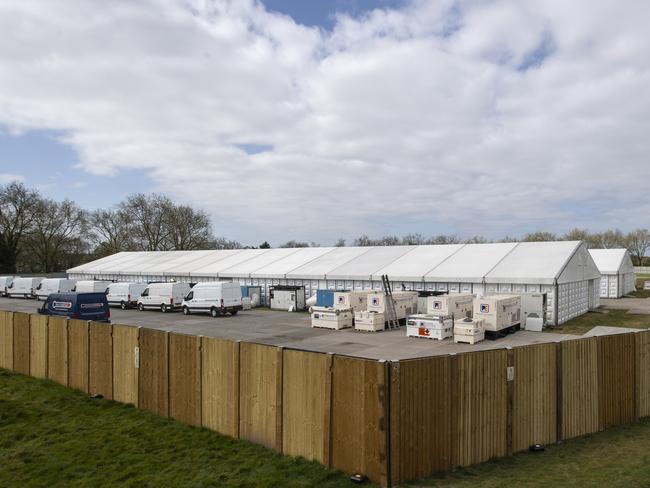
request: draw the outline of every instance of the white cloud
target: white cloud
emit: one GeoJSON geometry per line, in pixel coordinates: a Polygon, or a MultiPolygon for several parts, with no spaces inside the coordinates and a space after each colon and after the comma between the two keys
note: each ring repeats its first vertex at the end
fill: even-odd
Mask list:
{"type": "Polygon", "coordinates": [[[4,173],[0,173],[0,184],[8,184],[14,182],[20,182],[24,180],[24,177],[21,175],[12,174],[4,173]]]}
{"type": "Polygon", "coordinates": [[[302,26],[251,1],[80,2],[79,0],[0,3],[0,122],[11,131],[48,128],[66,133],[64,141],[79,151],[82,168],[94,173],[116,174],[123,168],[141,168],[162,190],[214,212],[217,231],[245,240],[302,238],[330,242],[340,235],[391,233],[401,219],[413,222],[413,230],[431,234],[440,229],[467,234],[510,235],[539,228],[563,230],[579,224],[592,228],[647,225],[647,183],[650,179],[650,122],[650,33],[644,24],[650,13],[648,2],[627,2],[625,8],[607,2],[511,1],[414,1],[397,10],[378,9],[359,18],[339,16],[332,32],[302,26]],[[260,145],[271,150],[248,155],[242,146],[260,145]]]}

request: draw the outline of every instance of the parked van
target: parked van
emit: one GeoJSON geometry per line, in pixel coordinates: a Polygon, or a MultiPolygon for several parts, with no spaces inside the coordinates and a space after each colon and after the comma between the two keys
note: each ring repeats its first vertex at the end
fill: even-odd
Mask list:
{"type": "Polygon", "coordinates": [[[7,296],[7,288],[10,287],[14,280],[14,276],[1,276],[0,279],[0,296],[7,296]]]}
{"type": "Polygon", "coordinates": [[[54,293],[48,296],[40,309],[38,310],[40,314],[52,316],[63,316],[76,319],[100,322],[110,322],[110,311],[105,293],[54,293]]]}
{"type": "Polygon", "coordinates": [[[243,308],[242,303],[242,295],[239,283],[223,281],[225,282],[204,282],[196,284],[182,302],[182,310],[185,315],[196,312],[210,313],[214,318],[226,312],[228,312],[234,315],[243,308]]]}
{"type": "Polygon", "coordinates": [[[43,279],[42,277],[30,277],[26,278],[18,277],[13,280],[12,284],[7,287],[7,295],[10,297],[34,298],[36,297],[35,293],[37,288],[43,279]]]}
{"type": "Polygon", "coordinates": [[[179,283],[174,282],[170,283],[150,283],[137,300],[137,306],[140,311],[150,308],[157,308],[164,313],[176,309],[181,308],[184,299],[191,290],[189,283],[179,283]]]}
{"type": "Polygon", "coordinates": [[[113,282],[107,281],[85,280],[81,280],[76,282],[76,284],[72,291],[78,293],[106,293],[108,286],[113,282]]]}
{"type": "Polygon", "coordinates": [[[109,286],[106,294],[109,305],[114,306],[119,305],[123,311],[124,310],[137,306],[138,300],[142,293],[147,287],[147,283],[116,282],[118,283],[111,283],[109,286]]]}
{"type": "Polygon", "coordinates": [[[43,300],[53,293],[64,293],[71,292],[75,285],[76,281],[74,280],[59,278],[44,278],[36,289],[36,296],[38,300],[43,300]]]}

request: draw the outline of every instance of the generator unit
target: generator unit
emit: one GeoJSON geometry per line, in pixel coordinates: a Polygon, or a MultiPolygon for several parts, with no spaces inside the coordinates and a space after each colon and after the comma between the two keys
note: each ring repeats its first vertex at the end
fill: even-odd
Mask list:
{"type": "Polygon", "coordinates": [[[474,296],[469,293],[452,293],[443,295],[430,297],[427,300],[427,314],[432,314],[453,315],[456,320],[472,316],[474,296]]]}
{"type": "Polygon", "coordinates": [[[431,315],[417,314],[408,317],[406,323],[406,333],[407,337],[415,337],[431,339],[442,340],[453,336],[454,322],[454,318],[450,315],[431,315]]]}
{"type": "Polygon", "coordinates": [[[454,343],[463,343],[474,344],[484,340],[485,336],[485,332],[483,324],[483,319],[470,318],[466,317],[465,319],[455,321],[454,326],[454,343]]]}
{"type": "Polygon", "coordinates": [[[428,298],[436,296],[444,295],[447,292],[441,291],[426,291],[418,291],[417,314],[427,314],[428,304],[428,298]]]}
{"type": "Polygon", "coordinates": [[[351,309],[355,312],[363,311],[367,310],[368,291],[360,291],[335,291],[333,295],[333,307],[336,309],[351,309]]]}
{"type": "Polygon", "coordinates": [[[483,319],[484,330],[487,332],[511,332],[517,330],[521,322],[521,299],[520,295],[490,295],[488,296],[479,296],[474,301],[473,317],[479,319],[483,319]]]}
{"type": "MultiPolygon", "coordinates": [[[[398,291],[392,293],[395,305],[396,316],[397,320],[402,320],[416,312],[417,308],[417,301],[418,297],[417,292],[411,291],[398,291]]],[[[368,294],[367,312],[386,312],[386,295],[382,292],[372,292],[368,294]]]]}
{"type": "Polygon", "coordinates": [[[269,288],[270,308],[275,310],[296,311],[301,311],[305,310],[305,295],[304,286],[297,286],[277,285],[269,288]]]}
{"type": "Polygon", "coordinates": [[[320,307],[316,306],[312,307],[311,324],[313,328],[326,328],[336,330],[353,327],[354,312],[350,309],[336,309],[325,307],[320,307]]]}
{"type": "Polygon", "coordinates": [[[376,312],[362,311],[360,312],[355,312],[354,317],[354,324],[355,330],[361,331],[372,332],[381,331],[385,330],[386,320],[386,315],[382,312],[376,312]]]}

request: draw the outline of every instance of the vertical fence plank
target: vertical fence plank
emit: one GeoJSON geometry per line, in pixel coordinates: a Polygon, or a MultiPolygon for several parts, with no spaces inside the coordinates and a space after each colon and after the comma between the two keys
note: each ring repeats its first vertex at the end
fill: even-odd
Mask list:
{"type": "Polygon", "coordinates": [[[514,348],[514,394],[513,417],[513,452],[527,450],[530,445],[537,443],[544,444],[550,444],[556,442],[557,427],[556,410],[557,406],[556,393],[557,378],[556,367],[556,344],[541,344],[529,346],[514,348]]]}
{"type": "Polygon", "coordinates": [[[383,374],[384,364],[376,361],[345,357],[335,356],[333,363],[332,416],[332,437],[331,454],[333,467],[349,473],[361,473],[366,475],[372,480],[377,482],[381,479],[382,467],[380,457],[380,443],[379,436],[382,435],[378,427],[384,415],[379,402],[380,378],[383,374]]]}
{"type": "Polygon", "coordinates": [[[240,437],[270,448],[277,448],[277,412],[281,405],[282,398],[278,398],[278,383],[281,379],[278,375],[280,358],[276,347],[249,343],[240,343],[240,437]]]}
{"type": "Polygon", "coordinates": [[[139,384],[139,329],[135,327],[120,325],[113,325],[113,398],[117,401],[138,406],[139,384]]]}
{"type": "Polygon", "coordinates": [[[88,376],[89,354],[89,343],[88,322],[80,320],[69,320],[68,331],[68,386],[81,390],[88,393],[88,376]]]}
{"type": "Polygon", "coordinates": [[[68,386],[68,319],[61,317],[49,317],[48,322],[48,378],[64,386],[68,386]]]}
{"type": "Polygon", "coordinates": [[[39,378],[47,378],[48,348],[48,316],[32,314],[30,317],[30,375],[39,378]]]}
{"type": "Polygon", "coordinates": [[[507,450],[506,439],[507,405],[506,370],[507,353],[504,349],[494,351],[483,351],[458,355],[459,379],[458,385],[459,391],[458,463],[463,466],[479,463],[495,457],[503,457],[507,450]]]}
{"type": "Polygon", "coordinates": [[[329,393],[328,388],[328,383],[330,357],[325,354],[291,350],[284,350],[283,364],[283,453],[295,456],[300,456],[326,464],[325,453],[326,411],[329,393]]]}
{"type": "Polygon", "coordinates": [[[202,347],[201,387],[202,393],[202,426],[232,437],[238,437],[239,429],[239,409],[238,405],[239,397],[239,343],[231,341],[207,337],[202,337],[202,347]]]}
{"type": "Polygon", "coordinates": [[[112,326],[108,324],[90,322],[89,327],[89,393],[93,395],[98,394],[108,399],[113,399],[113,355],[112,332],[112,326]]]}
{"type": "Polygon", "coordinates": [[[169,416],[182,422],[197,426],[201,426],[201,337],[197,336],[169,333],[169,416]]]}
{"type": "Polygon", "coordinates": [[[140,407],[162,416],[169,416],[169,338],[167,332],[150,329],[141,328],[139,338],[140,357],[139,380],[139,403],[140,407]]]}
{"type": "Polygon", "coordinates": [[[599,428],[603,429],[613,426],[633,421],[636,416],[636,401],[635,397],[636,377],[636,351],[634,334],[621,334],[598,337],[598,402],[599,428]]]}
{"type": "Polygon", "coordinates": [[[333,371],[333,361],[334,355],[328,352],[327,357],[327,363],[325,374],[325,394],[324,409],[323,413],[324,417],[323,448],[323,464],[329,468],[332,466],[331,450],[332,436],[332,405],[333,371]]]}
{"type": "Polygon", "coordinates": [[[14,364],[13,341],[14,343],[13,334],[13,312],[4,311],[0,311],[0,367],[9,370],[13,370],[14,364]]]}
{"type": "Polygon", "coordinates": [[[30,331],[29,314],[19,312],[15,312],[13,318],[13,352],[14,356],[13,363],[13,370],[24,375],[29,375],[30,347],[30,331]]]}
{"type": "Polygon", "coordinates": [[[561,342],[562,386],[562,439],[571,438],[598,431],[599,426],[598,403],[598,351],[596,338],[585,338],[561,342]]]}
{"type": "Polygon", "coordinates": [[[636,356],[637,360],[636,364],[637,368],[636,373],[637,397],[637,417],[645,417],[650,416],[650,331],[644,331],[635,333],[636,341],[636,356]]]}

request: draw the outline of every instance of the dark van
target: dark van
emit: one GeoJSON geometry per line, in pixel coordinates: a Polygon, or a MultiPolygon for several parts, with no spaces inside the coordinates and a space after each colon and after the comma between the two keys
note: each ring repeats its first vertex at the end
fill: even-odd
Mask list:
{"type": "Polygon", "coordinates": [[[39,314],[54,316],[63,316],[75,319],[110,323],[110,310],[105,293],[55,293],[49,295],[47,299],[39,310],[39,314]]]}

